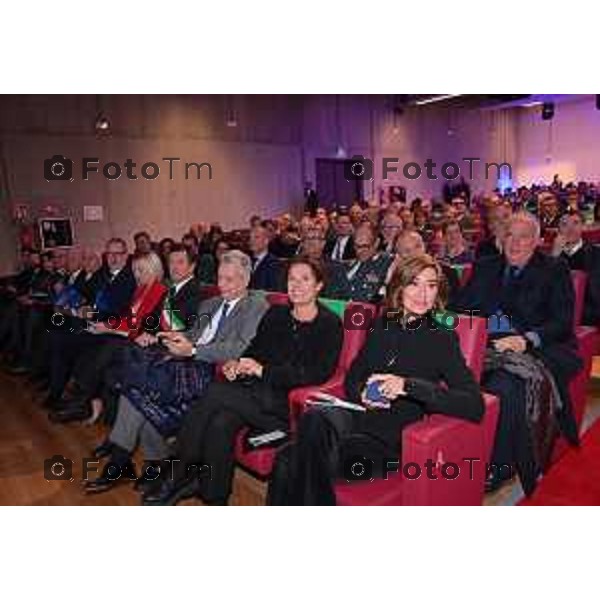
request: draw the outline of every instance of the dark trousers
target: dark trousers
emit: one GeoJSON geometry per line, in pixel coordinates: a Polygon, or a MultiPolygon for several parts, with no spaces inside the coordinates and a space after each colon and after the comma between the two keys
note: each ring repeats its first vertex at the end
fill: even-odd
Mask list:
{"type": "Polygon", "coordinates": [[[73,367],[78,357],[82,356],[91,348],[98,344],[98,338],[92,334],[86,333],[74,333],[60,329],[62,330],[52,331],[50,335],[50,394],[57,402],[61,398],[67,383],[71,375],[73,367]]]}
{"type": "MultiPolygon", "coordinates": [[[[185,479],[188,475],[188,466],[199,463],[210,465],[211,477],[199,477],[199,494],[205,502],[226,502],[231,492],[235,462],[234,457],[235,439],[241,428],[245,426],[267,431],[278,428],[286,427],[287,423],[277,416],[265,411],[264,406],[265,397],[271,396],[271,391],[263,384],[258,382],[251,385],[233,382],[213,382],[208,388],[204,396],[194,403],[185,417],[177,437],[177,457],[181,462],[176,464],[175,471],[177,479],[185,479]]],[[[287,403],[287,398],[283,397],[281,401],[287,403]]],[[[189,476],[194,476],[191,470],[189,476]]]]}
{"type": "Polygon", "coordinates": [[[278,453],[269,488],[267,503],[274,505],[336,505],[336,498],[334,488],[335,481],[340,477],[350,480],[359,479],[363,468],[375,477],[382,475],[384,460],[397,459],[401,453],[400,441],[402,428],[420,419],[424,413],[418,406],[406,402],[398,412],[379,411],[363,413],[333,408],[313,408],[304,413],[299,423],[295,442],[282,449],[278,453]]]}
{"type": "Polygon", "coordinates": [[[85,347],[75,361],[72,374],[76,384],[78,399],[82,402],[86,402],[97,396],[103,395],[104,383],[110,379],[117,379],[116,372],[120,365],[121,350],[129,343],[128,339],[108,334],[103,336],[97,336],[94,345],[85,347]]]}
{"type": "Polygon", "coordinates": [[[524,492],[528,495],[532,493],[535,487],[538,474],[532,445],[527,423],[526,410],[525,383],[518,377],[503,370],[497,370],[485,375],[483,382],[483,388],[488,392],[498,397],[500,401],[500,410],[491,460],[499,475],[508,475],[511,470],[501,465],[510,465],[516,469],[522,484],[524,492]]]}

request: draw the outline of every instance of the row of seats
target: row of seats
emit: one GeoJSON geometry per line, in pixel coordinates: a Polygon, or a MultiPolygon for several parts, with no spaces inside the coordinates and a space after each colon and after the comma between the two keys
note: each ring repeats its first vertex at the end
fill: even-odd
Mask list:
{"type": "MultiPolygon", "coordinates": [[[[431,415],[423,420],[404,429],[402,436],[403,455],[400,464],[417,463],[422,469],[428,459],[438,466],[438,479],[428,479],[424,472],[418,479],[406,478],[402,472],[389,474],[389,478],[357,483],[339,482],[336,487],[337,504],[343,505],[481,505],[484,493],[485,467],[490,458],[496,429],[499,407],[498,398],[484,393],[485,414],[481,424],[474,424],[460,419],[439,415],[431,415]],[[455,479],[440,477],[439,470],[444,463],[456,463],[460,468],[460,475],[455,479]],[[469,465],[464,458],[478,458],[469,465]]],[[[586,278],[584,273],[573,272],[576,301],[576,334],[579,353],[585,366],[571,382],[570,390],[577,427],[581,427],[585,410],[587,388],[593,359],[600,336],[595,328],[579,326],[582,312],[586,278]]],[[[307,401],[316,391],[323,391],[339,397],[344,397],[344,378],[367,336],[367,329],[345,329],[343,344],[336,371],[329,381],[319,386],[295,389],[289,394],[292,435],[296,423],[306,406],[307,401]]],[[[481,376],[487,340],[487,323],[485,318],[465,317],[459,319],[456,330],[465,359],[478,381],[481,376]]],[[[249,430],[245,429],[240,432],[236,442],[236,460],[240,466],[261,479],[267,479],[272,471],[276,450],[269,448],[250,450],[243,441],[249,430]]],[[[353,314],[368,311],[375,315],[378,307],[364,303],[334,301],[331,307],[339,315],[349,320],[353,314]]],[[[269,304],[288,303],[288,295],[281,293],[267,293],[269,304]]],[[[558,460],[569,446],[561,437],[555,445],[553,461],[558,460]]],[[[215,287],[203,291],[210,294],[219,293],[215,287]]],[[[321,300],[327,305],[333,301],[321,300]]]]}

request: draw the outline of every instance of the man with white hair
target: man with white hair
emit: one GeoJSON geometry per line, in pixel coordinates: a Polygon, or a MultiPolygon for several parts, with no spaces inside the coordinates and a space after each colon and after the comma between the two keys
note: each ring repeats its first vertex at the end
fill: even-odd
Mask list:
{"type": "MultiPolygon", "coordinates": [[[[503,254],[484,258],[477,262],[469,282],[457,295],[453,309],[478,311],[474,315],[488,317],[488,349],[482,386],[501,399],[501,407],[492,459],[492,464],[516,466],[526,493],[531,494],[543,464],[535,452],[538,447],[530,434],[530,411],[542,390],[533,391],[528,387],[535,376],[539,376],[540,388],[548,384],[548,371],[554,382],[556,409],[549,416],[556,416],[561,430],[570,443],[577,444],[578,436],[568,393],[568,382],[582,366],[576,352],[576,341],[574,335],[574,291],[568,267],[564,261],[539,252],[540,228],[538,221],[528,213],[517,213],[509,219],[503,245],[503,254]]],[[[487,489],[497,488],[510,473],[496,469],[491,473],[487,489]]]]}

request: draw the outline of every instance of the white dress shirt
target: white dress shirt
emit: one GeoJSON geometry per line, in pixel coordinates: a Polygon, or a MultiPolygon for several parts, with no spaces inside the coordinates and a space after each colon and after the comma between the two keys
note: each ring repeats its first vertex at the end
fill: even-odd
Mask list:
{"type": "Polygon", "coordinates": [[[226,318],[231,314],[236,305],[240,300],[239,296],[238,298],[231,300],[224,300],[211,318],[209,323],[198,340],[196,345],[205,345],[213,341],[220,323],[225,303],[229,304],[229,309],[226,318]]]}

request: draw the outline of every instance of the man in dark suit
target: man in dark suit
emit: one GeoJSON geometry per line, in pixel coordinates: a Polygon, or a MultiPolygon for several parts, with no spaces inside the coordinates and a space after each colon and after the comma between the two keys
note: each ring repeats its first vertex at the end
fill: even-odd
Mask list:
{"type": "MultiPolygon", "coordinates": [[[[543,254],[537,250],[540,239],[540,226],[536,219],[527,213],[519,213],[510,218],[504,243],[504,255],[482,259],[476,263],[470,280],[458,294],[452,307],[458,310],[479,311],[478,315],[488,317],[489,342],[498,352],[531,353],[540,359],[552,374],[559,390],[563,407],[557,416],[560,428],[570,443],[578,443],[578,436],[568,393],[568,382],[582,366],[577,356],[573,325],[574,290],[568,268],[564,261],[543,254]]],[[[501,369],[486,372],[483,387],[500,398],[501,408],[492,458],[492,463],[517,465],[526,494],[532,491],[538,473],[526,471],[534,464],[533,453],[528,436],[523,382],[518,376],[501,369]]],[[[490,479],[488,489],[496,487],[507,476],[497,470],[490,479]]]]}
{"type": "Polygon", "coordinates": [[[106,243],[106,265],[94,273],[89,286],[96,291],[93,307],[83,307],[80,312],[80,318],[67,319],[62,326],[52,331],[50,338],[51,355],[50,376],[50,393],[46,403],[48,408],[54,408],[59,402],[68,379],[75,359],[88,344],[94,344],[98,341],[94,336],[84,332],[87,320],[107,321],[111,316],[126,316],[136,284],[128,259],[127,243],[121,238],[113,238],[106,243]]]}
{"type": "Polygon", "coordinates": [[[347,213],[342,213],[337,216],[335,224],[336,237],[328,241],[324,249],[324,254],[332,260],[341,261],[351,260],[357,257],[354,246],[353,229],[351,218],[347,213]]]}
{"type": "Polygon", "coordinates": [[[280,262],[274,255],[270,254],[268,250],[269,242],[269,234],[267,228],[262,224],[253,228],[250,233],[249,248],[250,248],[252,264],[252,273],[249,287],[253,289],[257,289],[269,291],[278,291],[282,289],[282,270],[280,262]]]}
{"type": "Polygon", "coordinates": [[[325,235],[322,228],[315,226],[307,229],[304,233],[300,248],[300,255],[308,258],[320,264],[324,273],[324,286],[320,295],[324,298],[346,300],[350,299],[350,285],[346,275],[346,271],[344,265],[340,262],[332,260],[324,256],[323,250],[326,242],[325,235]]]}
{"type": "Polygon", "coordinates": [[[584,240],[582,236],[583,226],[583,219],[581,213],[575,211],[564,215],[560,221],[558,234],[554,240],[553,255],[565,259],[571,270],[580,270],[587,274],[587,280],[582,323],[585,325],[600,326],[600,248],[584,240]]]}

